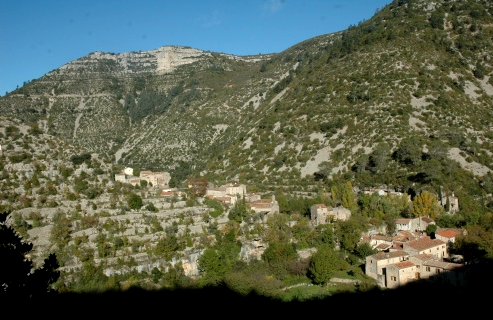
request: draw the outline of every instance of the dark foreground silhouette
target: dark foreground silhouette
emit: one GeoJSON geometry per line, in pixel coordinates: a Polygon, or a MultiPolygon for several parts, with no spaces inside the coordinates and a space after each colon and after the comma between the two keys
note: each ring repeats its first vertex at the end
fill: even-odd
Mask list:
{"type": "Polygon", "coordinates": [[[339,293],[323,299],[298,302],[283,302],[255,294],[243,296],[225,287],[214,287],[199,289],[187,289],[148,291],[136,288],[120,291],[78,294],[74,293],[53,293],[31,299],[24,300],[26,307],[31,306],[27,311],[39,316],[40,311],[49,309],[64,318],[73,316],[98,317],[136,317],[156,315],[160,318],[174,317],[188,319],[192,317],[230,319],[252,317],[266,318],[274,317],[275,319],[323,315],[323,318],[340,317],[344,318],[381,316],[385,318],[394,317],[407,319],[411,315],[418,317],[423,316],[427,319],[449,316],[455,317],[466,310],[469,317],[490,309],[493,302],[489,288],[475,285],[461,288],[422,282],[391,290],[374,289],[366,292],[348,293],[339,293]]]}

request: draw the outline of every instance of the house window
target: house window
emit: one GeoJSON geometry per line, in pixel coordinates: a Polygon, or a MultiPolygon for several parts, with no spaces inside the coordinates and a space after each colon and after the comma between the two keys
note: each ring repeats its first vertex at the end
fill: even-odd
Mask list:
{"type": "Polygon", "coordinates": [[[396,281],[396,277],[395,276],[391,276],[391,280],[394,281],[396,281]]]}
{"type": "Polygon", "coordinates": [[[430,272],[428,271],[430,271],[430,267],[426,267],[426,271],[430,272]]]}
{"type": "Polygon", "coordinates": [[[437,268],[436,271],[437,274],[440,273],[440,269],[437,268]]]}

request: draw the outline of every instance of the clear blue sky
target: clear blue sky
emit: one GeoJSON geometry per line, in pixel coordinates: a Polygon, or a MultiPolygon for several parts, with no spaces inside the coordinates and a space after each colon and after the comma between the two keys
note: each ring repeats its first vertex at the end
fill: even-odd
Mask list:
{"type": "Polygon", "coordinates": [[[298,43],[313,37],[346,29],[350,26],[369,19],[380,9],[392,2],[391,0],[142,0],[138,1],[120,0],[0,0],[0,96],[65,64],[95,51],[118,53],[151,50],[168,45],[187,46],[202,50],[239,55],[247,55],[263,53],[278,53],[298,43]]]}

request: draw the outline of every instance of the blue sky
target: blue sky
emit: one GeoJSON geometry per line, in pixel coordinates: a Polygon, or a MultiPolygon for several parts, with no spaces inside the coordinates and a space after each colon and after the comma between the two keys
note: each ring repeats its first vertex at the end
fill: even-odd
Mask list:
{"type": "Polygon", "coordinates": [[[380,9],[391,3],[391,0],[142,0],[138,1],[120,0],[0,0],[0,95],[2,96],[27,82],[36,79],[61,66],[95,51],[118,53],[151,50],[168,45],[186,46],[202,50],[239,55],[249,55],[263,53],[278,53],[298,43],[316,36],[343,30],[350,26],[369,19],[380,9]]]}

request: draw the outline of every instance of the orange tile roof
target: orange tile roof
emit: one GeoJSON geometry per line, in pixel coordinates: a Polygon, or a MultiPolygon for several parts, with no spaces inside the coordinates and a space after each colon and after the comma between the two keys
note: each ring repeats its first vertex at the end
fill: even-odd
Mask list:
{"type": "Polygon", "coordinates": [[[403,269],[415,266],[415,264],[413,262],[409,261],[401,261],[403,262],[399,262],[394,264],[397,268],[402,269],[403,269]]]}
{"type": "Polygon", "coordinates": [[[370,238],[377,240],[382,240],[391,242],[392,240],[392,238],[387,236],[379,235],[374,235],[370,238]]]}
{"type": "Polygon", "coordinates": [[[450,230],[450,229],[448,230],[440,231],[435,234],[437,234],[446,238],[453,238],[457,236],[457,235],[461,235],[461,232],[457,230],[450,230]]]}

